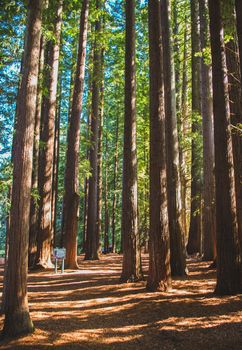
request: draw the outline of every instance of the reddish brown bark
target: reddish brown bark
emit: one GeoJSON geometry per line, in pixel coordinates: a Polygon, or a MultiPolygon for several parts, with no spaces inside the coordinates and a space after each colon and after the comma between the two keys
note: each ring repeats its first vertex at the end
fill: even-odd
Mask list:
{"type": "Polygon", "coordinates": [[[215,148],[215,174],[216,196],[216,227],[217,249],[217,277],[216,294],[233,294],[240,291],[240,257],[238,237],[238,228],[236,208],[236,200],[234,174],[232,146],[232,140],[230,126],[230,111],[229,106],[228,83],[226,71],[226,63],[223,30],[221,15],[220,0],[209,0],[210,29],[211,37],[212,61],[213,85],[214,132],[215,148]]]}
{"type": "MultiPolygon", "coordinates": [[[[100,76],[101,58],[100,45],[98,39],[98,34],[100,33],[101,25],[100,19],[99,17],[95,24],[95,41],[94,45],[93,68],[92,98],[91,132],[90,162],[91,171],[91,175],[89,179],[88,204],[87,227],[87,233],[85,257],[86,260],[95,260],[99,259],[100,238],[98,235],[97,225],[98,223],[97,213],[98,187],[98,146],[99,124],[99,115],[100,93],[100,76]]],[[[96,0],[96,8],[100,10],[100,1],[96,0]]]]}
{"type": "Polygon", "coordinates": [[[190,221],[189,236],[187,246],[187,250],[188,254],[201,253],[201,175],[202,165],[200,159],[201,150],[200,149],[199,138],[202,128],[201,123],[199,120],[201,113],[200,79],[201,67],[201,61],[197,54],[200,50],[199,39],[199,13],[198,0],[193,0],[191,3],[191,24],[192,56],[192,132],[193,136],[192,141],[192,154],[191,177],[191,200],[190,221]]]}
{"type": "Polygon", "coordinates": [[[79,200],[79,156],[80,134],[80,117],[82,109],[82,101],[84,81],[86,51],[87,33],[88,24],[89,0],[83,1],[80,20],[79,46],[78,53],[77,64],[75,80],[72,103],[71,113],[69,121],[67,154],[66,159],[65,182],[65,191],[63,205],[63,240],[66,251],[66,266],[73,269],[78,268],[77,259],[77,242],[78,222],[79,200]]]}
{"type": "Polygon", "coordinates": [[[116,189],[117,183],[118,163],[118,147],[119,127],[119,117],[117,113],[116,125],[115,146],[114,166],[113,188],[113,192],[112,211],[112,221],[111,225],[112,231],[112,253],[115,253],[116,249],[116,214],[117,198],[116,189]]]}
{"type": "Polygon", "coordinates": [[[149,270],[147,284],[147,289],[151,291],[161,290],[164,291],[168,290],[171,286],[170,259],[168,214],[167,205],[167,190],[166,167],[165,120],[164,92],[163,71],[163,57],[161,37],[161,25],[160,0],[149,0],[148,4],[149,24],[149,41],[150,63],[150,223],[149,260],[149,270]]]}
{"type": "Polygon", "coordinates": [[[125,56],[125,106],[124,129],[123,171],[122,205],[122,228],[121,226],[123,241],[123,261],[121,279],[124,282],[138,280],[142,278],[140,253],[140,239],[138,229],[138,214],[137,191],[137,160],[136,137],[136,101],[135,56],[135,0],[126,0],[126,33],[125,56]]]}
{"type": "Polygon", "coordinates": [[[171,272],[173,276],[181,276],[186,274],[185,248],[184,239],[184,235],[182,231],[181,220],[181,191],[179,163],[178,130],[177,129],[176,102],[174,65],[172,51],[171,39],[170,16],[170,0],[161,0],[161,21],[163,44],[166,48],[163,52],[164,60],[165,108],[166,118],[167,168],[167,185],[169,224],[170,240],[171,262],[171,272]]]}
{"type": "Polygon", "coordinates": [[[23,74],[18,98],[21,102],[18,107],[16,129],[16,136],[14,144],[13,161],[13,184],[11,206],[11,215],[9,235],[9,258],[7,267],[6,284],[6,293],[7,297],[5,305],[5,316],[3,334],[10,337],[32,332],[34,328],[29,313],[27,293],[28,242],[29,238],[29,222],[30,206],[31,184],[33,156],[34,126],[36,106],[38,75],[40,47],[41,16],[42,12],[42,0],[29,2],[28,21],[23,70],[23,74]]]}
{"type": "Polygon", "coordinates": [[[57,87],[59,60],[60,46],[60,39],[62,19],[63,0],[58,0],[54,22],[54,32],[55,40],[49,41],[48,40],[46,50],[47,58],[47,62],[50,68],[46,74],[46,81],[48,94],[43,96],[42,111],[42,126],[40,139],[42,144],[40,151],[39,178],[39,193],[40,197],[39,210],[39,228],[37,238],[37,254],[35,266],[39,268],[45,268],[52,267],[51,258],[51,251],[53,242],[52,229],[52,209],[51,211],[52,197],[53,171],[54,141],[55,141],[55,121],[56,113],[57,87]]]}
{"type": "MultiPolygon", "coordinates": [[[[203,237],[203,260],[212,260],[216,257],[215,246],[215,190],[214,167],[214,141],[213,118],[212,95],[211,65],[206,64],[204,56],[202,57],[201,68],[201,108],[203,132],[203,200],[202,215],[203,237]]],[[[209,46],[209,37],[208,33],[209,27],[207,16],[208,12],[207,4],[207,0],[199,0],[200,28],[201,52],[209,46]]]]}

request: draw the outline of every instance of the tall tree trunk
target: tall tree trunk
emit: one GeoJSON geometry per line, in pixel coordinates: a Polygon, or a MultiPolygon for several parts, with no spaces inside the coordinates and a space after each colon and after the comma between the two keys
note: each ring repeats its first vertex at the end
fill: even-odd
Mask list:
{"type": "Polygon", "coordinates": [[[122,222],[123,250],[123,259],[121,279],[124,282],[138,280],[142,278],[140,253],[140,239],[138,229],[138,214],[137,191],[137,160],[136,137],[136,106],[135,51],[135,0],[126,0],[126,33],[125,56],[125,106],[124,129],[123,173],[122,204],[122,222]]]}
{"type": "Polygon", "coordinates": [[[227,26],[231,33],[232,38],[226,43],[225,47],[228,76],[229,92],[230,112],[232,127],[233,157],[234,161],[235,183],[236,193],[238,226],[239,228],[241,244],[242,249],[242,133],[241,129],[242,121],[242,104],[241,83],[239,51],[238,44],[236,38],[236,29],[235,10],[233,2],[224,2],[226,12],[224,15],[225,28],[227,26]]]}
{"type": "MultiPolygon", "coordinates": [[[[104,50],[102,50],[101,55],[101,74],[100,101],[99,122],[99,127],[98,148],[98,196],[97,217],[98,221],[97,232],[97,237],[99,237],[99,241],[102,233],[102,200],[103,184],[102,167],[103,161],[102,157],[103,149],[102,142],[103,144],[103,126],[104,104],[104,50]]],[[[101,249],[101,246],[98,247],[101,249]]]]}
{"type": "Polygon", "coordinates": [[[115,147],[114,164],[114,168],[113,187],[113,192],[112,211],[112,253],[115,253],[116,251],[116,217],[117,197],[116,191],[117,183],[118,163],[118,147],[119,127],[119,115],[117,114],[116,120],[116,124],[115,143],[115,147]]]}
{"type": "Polygon", "coordinates": [[[180,65],[181,65],[180,58],[180,49],[178,36],[179,32],[178,13],[178,1],[180,0],[174,0],[173,5],[173,34],[174,40],[173,45],[174,55],[174,59],[175,65],[174,63],[175,73],[175,80],[176,82],[175,86],[177,99],[176,97],[176,106],[177,110],[180,110],[181,95],[180,92],[181,79],[181,75],[180,70],[181,72],[180,65]]]}
{"type": "Polygon", "coordinates": [[[34,328],[29,313],[27,293],[28,244],[29,236],[29,230],[30,206],[33,153],[34,131],[37,91],[40,47],[41,16],[42,12],[42,0],[38,0],[29,3],[27,31],[22,80],[18,100],[21,101],[18,108],[16,128],[16,136],[14,144],[13,161],[13,182],[11,206],[11,215],[9,235],[9,258],[7,266],[6,285],[6,294],[8,297],[5,304],[5,318],[4,322],[3,335],[12,337],[26,333],[31,333],[34,328]]]}
{"type": "MultiPolygon", "coordinates": [[[[242,179],[242,135],[241,126],[242,122],[241,117],[242,113],[240,113],[240,117],[239,121],[240,125],[240,131],[238,134],[238,128],[236,134],[237,143],[238,143],[236,151],[236,160],[235,158],[237,177],[236,175],[237,199],[238,222],[239,226],[240,238],[241,251],[242,249],[242,185],[241,187],[242,179]]],[[[240,90],[241,94],[240,99],[240,104],[242,100],[242,20],[241,22],[242,14],[242,4],[241,0],[235,0],[236,18],[237,30],[238,42],[239,52],[240,74],[240,81],[241,85],[240,90]]],[[[240,107],[240,111],[242,111],[242,104],[240,107]]],[[[236,124],[238,121],[236,119],[236,124]]]]}
{"type": "Polygon", "coordinates": [[[167,153],[167,185],[169,224],[170,240],[171,262],[171,273],[175,276],[181,276],[186,274],[185,248],[184,243],[184,238],[181,225],[181,189],[179,167],[179,157],[178,134],[177,127],[176,104],[175,79],[174,64],[173,59],[171,39],[170,14],[170,0],[161,0],[161,21],[163,46],[167,49],[163,51],[164,59],[163,63],[164,65],[163,71],[164,69],[165,101],[166,127],[166,141],[167,145],[166,149],[167,153]]]}
{"type": "Polygon", "coordinates": [[[186,159],[187,153],[183,146],[186,135],[187,123],[187,108],[188,86],[188,49],[187,45],[188,35],[188,25],[186,24],[184,31],[184,41],[183,56],[182,79],[181,107],[181,113],[179,123],[180,130],[179,135],[180,135],[179,140],[179,162],[180,166],[181,188],[181,209],[182,229],[184,233],[184,237],[187,238],[187,188],[186,165],[186,159]]]}
{"type": "Polygon", "coordinates": [[[197,54],[200,50],[199,39],[199,13],[198,0],[192,0],[191,3],[192,37],[192,98],[192,154],[191,177],[191,202],[190,221],[189,236],[187,246],[187,250],[188,254],[201,253],[201,173],[200,148],[201,126],[200,118],[201,112],[200,80],[201,66],[201,61],[197,54]]]}
{"type": "Polygon", "coordinates": [[[86,47],[88,22],[89,0],[83,1],[80,19],[79,46],[75,79],[73,95],[71,112],[68,131],[68,139],[65,174],[65,191],[63,205],[63,239],[66,250],[66,266],[73,269],[78,268],[77,259],[77,242],[78,222],[79,200],[79,157],[80,135],[80,117],[82,109],[82,101],[84,82],[86,47]]]}
{"type": "MultiPolygon", "coordinates": [[[[91,171],[91,176],[89,179],[88,204],[87,229],[86,249],[85,256],[85,260],[99,260],[99,245],[100,245],[98,233],[97,203],[98,195],[97,197],[98,187],[98,147],[99,125],[99,114],[100,92],[100,76],[101,58],[101,54],[100,47],[98,39],[98,34],[100,33],[101,25],[100,18],[98,18],[95,24],[95,41],[94,46],[93,69],[92,99],[91,133],[90,163],[91,171]]],[[[99,10],[100,8],[100,0],[96,0],[96,9],[99,10]]]]}
{"type": "Polygon", "coordinates": [[[42,91],[42,77],[44,65],[44,39],[42,34],[41,39],[40,49],[39,68],[39,75],[37,97],[36,109],[35,122],[34,139],[33,154],[33,161],[32,184],[32,193],[30,207],[30,219],[29,242],[29,251],[28,266],[31,267],[34,265],[36,259],[37,247],[37,241],[38,219],[38,200],[39,202],[38,193],[38,177],[39,155],[40,128],[41,122],[41,113],[42,91]]]}
{"type": "Polygon", "coordinates": [[[53,159],[55,134],[54,132],[55,128],[56,106],[57,87],[59,62],[60,42],[62,19],[63,0],[58,0],[56,9],[54,29],[54,37],[53,41],[49,41],[46,48],[48,55],[48,62],[50,67],[46,78],[48,95],[43,95],[42,112],[42,127],[40,140],[43,144],[43,148],[40,152],[39,179],[39,193],[40,197],[39,212],[39,228],[37,238],[37,256],[35,265],[39,268],[45,268],[52,267],[51,258],[51,249],[53,241],[52,230],[51,208],[52,196],[53,159]]]}
{"type": "Polygon", "coordinates": [[[160,0],[149,0],[148,4],[149,26],[149,42],[150,64],[150,216],[149,269],[147,285],[147,289],[153,291],[159,290],[164,291],[168,290],[171,286],[170,263],[169,232],[167,201],[166,157],[165,128],[164,84],[163,77],[163,51],[161,39],[161,25],[160,0]]]}
{"type": "Polygon", "coordinates": [[[106,132],[106,136],[105,155],[106,162],[105,171],[105,199],[104,208],[105,216],[104,220],[105,224],[104,231],[104,253],[108,253],[109,245],[109,217],[108,198],[108,136],[106,132]]]}
{"type": "Polygon", "coordinates": [[[203,202],[202,215],[203,237],[203,260],[212,260],[216,257],[215,246],[215,190],[214,167],[214,137],[213,118],[212,93],[211,66],[205,63],[204,50],[209,47],[209,36],[208,32],[209,28],[207,13],[208,15],[207,0],[199,0],[200,25],[200,29],[201,51],[203,52],[201,68],[201,107],[203,131],[203,202]]]}
{"type": "Polygon", "coordinates": [[[58,189],[59,167],[59,158],[60,136],[60,126],[61,104],[61,95],[62,91],[61,78],[60,76],[60,83],[58,97],[58,105],[56,113],[55,128],[55,137],[54,148],[53,175],[52,196],[52,233],[54,244],[54,246],[56,246],[58,241],[57,236],[56,227],[57,215],[58,193],[58,189]]]}
{"type": "Polygon", "coordinates": [[[228,83],[226,71],[226,63],[223,30],[221,16],[220,0],[209,0],[210,27],[212,56],[213,88],[214,129],[215,149],[215,174],[216,196],[216,210],[217,256],[217,277],[216,294],[233,294],[240,291],[240,273],[239,258],[238,227],[237,221],[235,186],[232,147],[232,140],[230,126],[230,111],[229,106],[228,83]]]}

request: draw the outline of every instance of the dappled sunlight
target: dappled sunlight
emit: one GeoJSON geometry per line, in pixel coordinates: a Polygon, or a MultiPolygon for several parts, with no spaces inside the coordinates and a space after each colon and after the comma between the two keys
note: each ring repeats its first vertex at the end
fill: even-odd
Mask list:
{"type": "MultiPolygon", "coordinates": [[[[121,269],[122,256],[115,254],[101,256],[100,261],[83,261],[81,256],[78,262],[80,266],[79,271],[66,270],[64,274],[54,274],[52,270],[30,273],[28,286],[30,312],[36,328],[35,334],[18,339],[3,343],[3,349],[44,349],[55,346],[59,349],[162,349],[194,349],[205,349],[206,345],[216,341],[217,349],[227,348],[232,349],[242,348],[241,324],[242,320],[242,305],[241,296],[217,297],[213,294],[215,283],[215,271],[208,270],[209,263],[190,261],[189,266],[189,276],[174,279],[171,291],[165,293],[157,292],[153,293],[145,291],[146,281],[120,284],[119,280],[121,269]]],[[[144,273],[147,275],[148,261],[147,255],[143,257],[144,273]]]]}

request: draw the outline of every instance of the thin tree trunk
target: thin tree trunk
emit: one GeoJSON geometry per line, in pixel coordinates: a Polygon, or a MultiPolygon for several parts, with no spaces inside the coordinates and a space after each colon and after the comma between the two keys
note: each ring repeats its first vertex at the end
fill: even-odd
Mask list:
{"type": "MultiPolygon", "coordinates": [[[[206,64],[205,57],[202,57],[201,72],[201,107],[203,131],[203,202],[202,215],[203,237],[203,260],[212,260],[216,257],[215,246],[215,190],[214,167],[214,138],[213,117],[212,94],[211,65],[206,64]]],[[[207,16],[208,10],[206,0],[199,0],[200,26],[201,52],[203,52],[209,45],[209,37],[208,33],[209,27],[207,16]]]]}
{"type": "Polygon", "coordinates": [[[55,39],[53,41],[49,41],[46,48],[48,55],[49,71],[47,74],[47,85],[48,95],[43,95],[42,112],[42,128],[40,140],[43,144],[43,148],[40,153],[39,178],[39,192],[40,196],[39,213],[39,228],[37,238],[37,255],[35,265],[39,268],[45,268],[52,267],[51,258],[51,252],[53,241],[52,231],[51,206],[52,199],[53,169],[54,144],[55,136],[54,130],[55,130],[56,105],[57,87],[59,62],[60,44],[60,40],[62,20],[63,0],[58,0],[55,17],[54,32],[55,39]]]}
{"type": "Polygon", "coordinates": [[[178,135],[177,127],[176,104],[175,79],[174,65],[172,51],[170,20],[170,0],[161,0],[161,21],[163,45],[167,49],[163,51],[164,57],[164,75],[165,95],[166,130],[167,156],[167,185],[169,224],[170,240],[171,262],[171,272],[173,276],[181,276],[186,274],[185,248],[181,222],[181,186],[180,181],[179,158],[178,135]]]}
{"type": "Polygon", "coordinates": [[[187,246],[187,250],[188,254],[201,253],[201,175],[202,165],[200,159],[201,150],[200,149],[201,123],[199,119],[201,114],[200,78],[201,68],[201,61],[197,54],[200,50],[199,39],[199,13],[198,0],[191,0],[192,40],[192,133],[193,137],[192,140],[192,154],[191,177],[191,202],[190,221],[189,236],[187,246]]]}
{"type": "Polygon", "coordinates": [[[150,63],[150,230],[149,253],[149,270],[147,284],[147,289],[151,291],[155,291],[159,290],[164,291],[168,290],[171,286],[170,259],[168,214],[167,203],[167,189],[166,166],[165,120],[164,91],[162,50],[163,51],[161,39],[161,25],[160,0],[149,0],[148,5],[149,27],[149,41],[150,63]]]}
{"type": "Polygon", "coordinates": [[[137,187],[137,160],[136,137],[136,106],[135,51],[135,0],[126,0],[126,33],[125,56],[125,106],[124,129],[123,173],[122,204],[122,222],[123,250],[123,259],[121,281],[124,282],[138,280],[142,278],[140,253],[140,239],[138,229],[138,210],[137,187]]]}
{"type": "Polygon", "coordinates": [[[179,154],[180,173],[181,181],[181,204],[182,208],[181,209],[182,229],[184,233],[184,239],[187,238],[187,206],[186,202],[187,192],[186,166],[186,151],[183,145],[183,141],[186,136],[187,113],[188,81],[188,75],[187,71],[188,67],[188,50],[187,46],[188,34],[188,27],[186,24],[184,32],[184,46],[183,50],[184,54],[183,58],[182,79],[182,83],[181,106],[181,112],[179,124],[180,125],[179,154]]]}
{"type": "MultiPolygon", "coordinates": [[[[91,176],[89,179],[88,204],[87,230],[86,249],[85,256],[85,260],[99,260],[99,245],[100,245],[97,228],[98,228],[97,208],[98,202],[97,204],[98,178],[98,146],[99,124],[99,114],[100,92],[100,77],[101,57],[100,46],[98,40],[98,35],[100,32],[101,25],[100,18],[98,18],[95,25],[95,41],[94,46],[93,69],[92,99],[91,135],[90,161],[91,171],[91,176]]],[[[100,1],[96,0],[96,10],[100,9],[100,1]]]]}
{"type": "Polygon", "coordinates": [[[105,172],[105,201],[104,205],[105,213],[105,218],[104,223],[105,221],[104,236],[104,253],[108,253],[109,245],[109,217],[108,198],[108,136],[106,132],[105,156],[106,161],[105,172]]]}
{"type": "Polygon", "coordinates": [[[113,192],[112,211],[112,253],[115,253],[116,251],[116,217],[117,197],[116,191],[117,183],[118,163],[118,147],[119,127],[119,115],[117,114],[116,120],[116,124],[115,143],[115,148],[114,165],[114,169],[113,188],[113,192]]]}
{"type": "MultiPolygon", "coordinates": [[[[98,220],[97,235],[99,242],[102,232],[102,199],[103,185],[102,170],[103,158],[102,160],[103,146],[102,147],[103,139],[103,126],[104,104],[104,50],[102,50],[101,55],[101,81],[100,102],[99,125],[98,150],[98,197],[97,216],[98,220]]],[[[99,248],[101,249],[101,245],[99,248]]]]}
{"type": "Polygon", "coordinates": [[[33,332],[34,328],[29,313],[27,293],[28,246],[29,234],[30,204],[33,155],[34,132],[39,64],[42,5],[42,0],[33,2],[29,2],[29,6],[27,30],[22,80],[18,100],[22,102],[19,104],[17,114],[16,133],[14,145],[13,160],[13,182],[11,206],[11,215],[9,235],[9,257],[7,266],[6,285],[6,294],[8,297],[5,304],[5,316],[3,332],[3,336],[13,337],[22,334],[33,332]]]}
{"type": "Polygon", "coordinates": [[[79,200],[79,156],[80,134],[80,117],[82,109],[82,101],[84,82],[86,47],[88,22],[89,0],[83,1],[80,20],[79,46],[76,72],[73,95],[71,113],[69,122],[68,139],[65,174],[65,191],[63,205],[63,239],[66,250],[66,266],[73,269],[78,268],[77,259],[77,242],[78,222],[79,200]]]}
{"type": "Polygon", "coordinates": [[[226,71],[226,63],[224,42],[220,3],[220,0],[209,0],[210,27],[212,56],[213,88],[214,129],[215,149],[215,173],[216,195],[216,210],[217,256],[217,283],[215,292],[218,294],[233,294],[240,291],[240,276],[238,230],[238,226],[236,212],[236,202],[232,146],[232,140],[230,126],[230,111],[229,106],[228,83],[226,71]]]}

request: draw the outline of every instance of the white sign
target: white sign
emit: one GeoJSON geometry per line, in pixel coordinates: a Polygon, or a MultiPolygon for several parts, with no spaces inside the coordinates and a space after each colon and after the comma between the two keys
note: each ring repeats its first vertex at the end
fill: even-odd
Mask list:
{"type": "Polygon", "coordinates": [[[54,251],[54,257],[57,259],[65,259],[66,257],[66,249],[64,248],[55,248],[54,251]]]}

